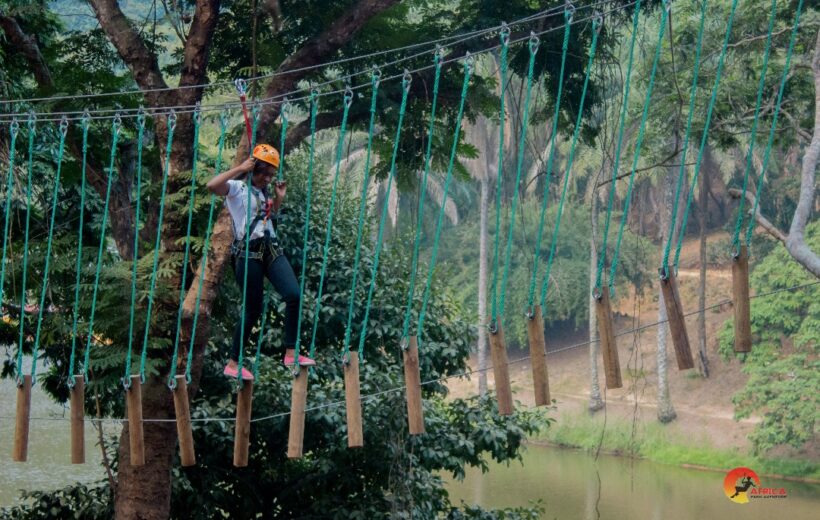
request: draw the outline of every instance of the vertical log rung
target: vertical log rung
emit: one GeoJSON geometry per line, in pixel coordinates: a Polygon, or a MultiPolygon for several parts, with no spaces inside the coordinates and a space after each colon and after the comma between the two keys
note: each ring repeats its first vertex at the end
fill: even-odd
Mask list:
{"type": "Polygon", "coordinates": [[[534,394],[536,406],[544,406],[550,404],[550,399],[548,370],[546,356],[546,346],[543,321],[540,305],[535,305],[532,316],[527,316],[527,327],[530,351],[530,356],[533,376],[534,394]]]}
{"type": "Polygon", "coordinates": [[[679,370],[684,370],[694,368],[694,359],[691,350],[682,306],[680,298],[677,280],[674,274],[665,267],[666,276],[661,276],[661,288],[667,313],[668,323],[675,351],[677,363],[679,370]]]}
{"type": "Polygon", "coordinates": [[[130,378],[130,385],[126,392],[129,436],[130,448],[130,464],[133,466],[141,466],[145,464],[144,450],[143,414],[141,396],[141,375],[132,375],[130,378]]]}
{"type": "Polygon", "coordinates": [[[751,352],[752,342],[750,312],[750,299],[748,253],[748,248],[744,244],[740,249],[739,254],[733,259],[732,267],[734,321],[735,340],[734,345],[735,352],[742,353],[751,352]]]}
{"type": "Polygon", "coordinates": [[[349,351],[349,361],[343,365],[344,375],[348,446],[350,448],[356,448],[363,447],[362,411],[360,395],[359,359],[357,351],[349,351]]]}
{"type": "Polygon", "coordinates": [[[303,451],[306,400],[307,392],[308,370],[300,367],[297,375],[294,377],[292,385],[292,395],[288,442],[287,457],[291,459],[302,457],[303,451]]]}
{"type": "Polygon", "coordinates": [[[421,389],[420,368],[417,337],[411,335],[408,339],[407,347],[403,352],[404,370],[409,431],[411,435],[419,435],[425,432],[421,389]]]}
{"type": "Polygon", "coordinates": [[[614,389],[623,387],[619,360],[617,344],[614,332],[614,326],[610,300],[609,288],[605,285],[601,289],[600,295],[595,298],[596,304],[596,312],[599,329],[599,334],[604,365],[606,385],[607,389],[614,389]]]}
{"type": "Polygon", "coordinates": [[[173,392],[177,428],[179,443],[180,458],[182,466],[187,467],[192,466],[196,464],[195,450],[193,438],[187,387],[187,381],[185,375],[177,375],[175,378],[175,386],[173,392]]]}
{"type": "Polygon", "coordinates": [[[495,331],[490,333],[490,343],[493,365],[494,379],[498,403],[498,408],[499,414],[503,416],[512,415],[514,409],[509,371],[509,366],[504,336],[502,327],[499,322],[495,331]]]}
{"type": "Polygon", "coordinates": [[[84,415],[84,385],[85,387],[84,375],[74,376],[74,386],[70,389],[71,445],[71,460],[72,464],[83,464],[85,460],[84,415]]]}
{"type": "Polygon", "coordinates": [[[235,467],[247,467],[249,456],[250,424],[252,405],[253,385],[253,381],[244,381],[242,388],[238,391],[237,399],[234,451],[233,463],[235,467]]]}
{"type": "Polygon", "coordinates": [[[23,380],[18,386],[17,390],[16,413],[15,431],[12,457],[14,462],[26,462],[27,458],[29,435],[32,379],[30,375],[24,375],[23,380]]]}

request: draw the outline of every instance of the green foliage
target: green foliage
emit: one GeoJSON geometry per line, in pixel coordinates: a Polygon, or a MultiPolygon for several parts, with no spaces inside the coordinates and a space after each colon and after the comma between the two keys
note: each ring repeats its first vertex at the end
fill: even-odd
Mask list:
{"type": "MultiPolygon", "coordinates": [[[[740,356],[744,363],[743,371],[749,375],[745,388],[733,397],[738,419],[762,414],[763,420],[750,437],[757,453],[762,453],[778,445],[787,444],[796,448],[816,439],[820,419],[820,304],[817,285],[752,300],[751,317],[753,340],[752,353],[740,356]]],[[[789,256],[784,247],[779,246],[757,264],[750,277],[750,284],[754,293],[761,294],[798,285],[816,282],[815,278],[789,256]]],[[[728,320],[719,334],[720,350],[725,359],[731,356],[734,338],[733,320],[728,320]]],[[[813,250],[820,250],[820,223],[815,222],[806,227],[807,246],[813,250]]]]}
{"type": "MultiPolygon", "coordinates": [[[[564,209],[545,307],[545,325],[569,322],[578,329],[588,321],[589,269],[589,247],[590,225],[587,205],[568,203],[564,209]]],[[[510,346],[522,348],[526,345],[526,322],[522,318],[528,309],[528,297],[533,265],[533,256],[540,212],[540,201],[530,198],[522,201],[516,218],[505,307],[505,338],[510,346]]],[[[469,221],[443,231],[437,270],[462,304],[476,317],[477,287],[479,256],[479,221],[472,217],[469,221]]],[[[653,246],[646,240],[626,230],[622,248],[616,297],[626,292],[628,286],[634,284],[640,288],[649,282],[652,274],[644,269],[653,246]]],[[[558,204],[550,204],[545,218],[544,235],[539,253],[539,274],[536,280],[535,303],[539,303],[558,204]]],[[[488,313],[491,305],[492,257],[495,234],[494,226],[495,216],[492,208],[489,217],[488,256],[488,313]]],[[[498,277],[498,294],[500,299],[504,249],[509,223],[509,209],[505,208],[502,218],[502,236],[499,255],[501,259],[498,277]]],[[[610,243],[610,255],[614,247],[613,239],[610,243]]],[[[612,239],[617,230],[612,229],[612,239]]]]}

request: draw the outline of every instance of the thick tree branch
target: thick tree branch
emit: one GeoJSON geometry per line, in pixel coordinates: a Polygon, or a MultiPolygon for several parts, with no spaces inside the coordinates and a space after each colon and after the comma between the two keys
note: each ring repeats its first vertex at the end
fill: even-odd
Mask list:
{"type": "Polygon", "coordinates": [[[800,194],[790,228],[786,247],[794,258],[820,279],[820,258],[815,252],[811,251],[805,242],[804,232],[812,211],[813,202],[816,195],[816,172],[820,155],[820,28],[817,33],[814,55],[812,62],[815,90],[815,119],[812,139],[803,157],[800,194]]]}
{"type": "MultiPolygon", "coordinates": [[[[102,28],[124,62],[128,67],[140,88],[144,90],[168,88],[161,74],[156,57],[146,46],[142,39],[121,10],[116,0],[89,0],[89,1],[102,28]]],[[[158,93],[146,93],[146,97],[151,105],[156,106],[161,105],[160,101],[165,97],[158,93]]]]}
{"type": "Polygon", "coordinates": [[[0,25],[9,41],[28,61],[38,85],[42,89],[47,89],[53,87],[54,83],[49,69],[41,53],[35,38],[24,33],[18,23],[15,19],[0,12],[0,25]]]}
{"type": "MultiPolygon", "coordinates": [[[[220,0],[197,0],[195,11],[183,52],[183,60],[179,87],[202,84],[206,78],[207,65],[214,32],[219,16],[220,0]]],[[[180,89],[177,96],[177,103],[181,105],[192,104],[201,98],[201,89],[180,89]]]]}
{"type": "Polygon", "coordinates": [[[261,5],[262,10],[266,12],[271,17],[273,25],[272,26],[274,33],[281,31],[283,24],[283,19],[281,7],[278,0],[262,0],[261,5]]]}
{"type": "MultiPolygon", "coordinates": [[[[763,216],[758,206],[758,208],[754,216],[758,224],[771,235],[785,245],[787,241],[787,236],[781,232],[778,228],[765,217],[763,216]]],[[[749,212],[751,213],[755,200],[755,194],[748,189],[745,194],[745,197],[749,203],[749,212]]],[[[728,190],[729,195],[734,199],[740,199],[742,195],[742,191],[740,189],[732,188],[728,190]]]]}

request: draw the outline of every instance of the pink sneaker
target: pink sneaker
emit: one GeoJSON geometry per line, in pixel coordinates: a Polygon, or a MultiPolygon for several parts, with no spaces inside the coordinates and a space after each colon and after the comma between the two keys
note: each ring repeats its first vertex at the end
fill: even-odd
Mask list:
{"type": "MultiPolygon", "coordinates": [[[[238,376],[238,372],[237,368],[233,368],[228,365],[224,366],[223,375],[236,379],[238,376]]],[[[250,371],[243,367],[242,370],[242,378],[245,380],[254,380],[254,376],[250,371]]]]}
{"type": "MultiPolygon", "coordinates": [[[[298,360],[298,364],[301,366],[313,366],[317,363],[312,359],[303,355],[299,355],[298,360]]],[[[291,366],[295,364],[293,355],[286,355],[284,359],[284,366],[291,366]]]]}

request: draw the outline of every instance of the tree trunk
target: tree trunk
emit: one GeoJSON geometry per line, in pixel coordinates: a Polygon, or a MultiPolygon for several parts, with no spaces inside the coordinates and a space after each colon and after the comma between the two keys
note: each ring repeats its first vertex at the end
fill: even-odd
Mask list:
{"type": "MultiPolygon", "coordinates": [[[[667,331],[668,333],[667,315],[664,296],[659,284],[658,289],[659,300],[658,320],[660,324],[657,329],[657,365],[658,383],[657,396],[658,404],[657,417],[660,422],[667,423],[675,419],[676,413],[672,405],[669,393],[668,380],[667,331]]],[[[676,168],[669,167],[663,181],[663,201],[660,212],[661,218],[660,224],[662,233],[661,243],[665,244],[669,237],[669,228],[672,216],[672,208],[676,178],[676,168]]],[[[675,243],[673,231],[672,242],[675,243]]]]}
{"type": "Polygon", "coordinates": [[[708,378],[709,376],[705,311],[706,297],[707,244],[706,240],[707,230],[709,179],[710,172],[708,168],[703,168],[700,173],[699,196],[699,290],[698,307],[700,311],[698,315],[698,368],[702,377],[708,378]]]}
{"type": "Polygon", "coordinates": [[[598,331],[596,309],[596,300],[591,296],[595,285],[598,256],[596,246],[596,238],[598,234],[598,202],[597,191],[593,183],[589,183],[593,186],[590,188],[591,216],[590,253],[589,278],[590,282],[589,289],[589,355],[590,377],[590,397],[587,410],[594,412],[603,408],[604,404],[601,396],[598,373],[598,360],[600,348],[597,335],[598,331]]]}
{"type": "Polygon", "coordinates": [[[488,216],[490,201],[489,177],[485,175],[480,178],[481,189],[480,212],[480,226],[479,233],[480,237],[479,252],[478,306],[478,314],[479,322],[477,352],[478,356],[478,371],[479,393],[482,397],[487,391],[487,355],[488,351],[487,336],[487,329],[483,326],[486,322],[487,292],[487,275],[488,263],[487,259],[488,241],[488,216]]]}

